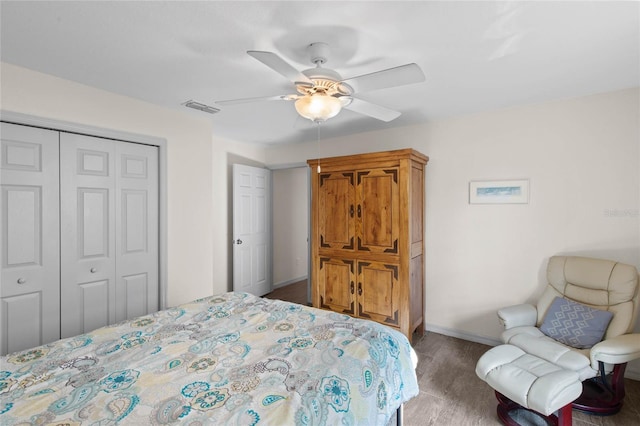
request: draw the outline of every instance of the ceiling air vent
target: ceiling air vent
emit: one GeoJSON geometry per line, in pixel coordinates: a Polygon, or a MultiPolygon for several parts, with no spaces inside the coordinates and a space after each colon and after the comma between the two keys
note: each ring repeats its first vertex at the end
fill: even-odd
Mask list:
{"type": "Polygon", "coordinates": [[[184,106],[201,111],[212,114],[219,113],[220,109],[192,100],[190,100],[183,103],[184,106]]]}

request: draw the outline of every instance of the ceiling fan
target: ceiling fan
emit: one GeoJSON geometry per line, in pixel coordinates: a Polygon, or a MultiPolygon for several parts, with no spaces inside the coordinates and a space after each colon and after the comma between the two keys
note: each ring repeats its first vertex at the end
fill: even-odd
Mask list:
{"type": "Polygon", "coordinates": [[[387,122],[400,116],[400,112],[361,99],[354,96],[358,93],[421,82],[426,79],[418,64],[412,63],[350,78],[344,79],[334,70],[322,67],[327,61],[330,46],[320,41],[307,46],[307,52],[315,68],[299,71],[273,52],[261,51],[247,51],[248,54],[293,82],[298,93],[274,96],[215,101],[219,105],[231,105],[250,102],[275,100],[294,101],[297,112],[302,116],[315,122],[322,122],[337,115],[343,108],[387,122]]]}

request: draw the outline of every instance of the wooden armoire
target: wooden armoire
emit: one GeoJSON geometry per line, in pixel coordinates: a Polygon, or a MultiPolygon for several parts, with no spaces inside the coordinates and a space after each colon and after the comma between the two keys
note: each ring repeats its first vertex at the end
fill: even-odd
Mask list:
{"type": "Polygon", "coordinates": [[[411,148],[391,151],[309,160],[307,164],[311,167],[312,199],[311,251],[312,255],[312,306],[379,322],[399,330],[411,340],[413,332],[422,334],[424,330],[423,308],[424,294],[423,272],[424,258],[424,170],[429,158],[411,148]]]}

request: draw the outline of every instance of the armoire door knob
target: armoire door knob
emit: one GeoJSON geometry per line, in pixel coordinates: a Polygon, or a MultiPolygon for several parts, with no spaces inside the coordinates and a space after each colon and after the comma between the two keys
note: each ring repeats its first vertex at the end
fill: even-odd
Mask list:
{"type": "Polygon", "coordinates": [[[96,273],[97,271],[98,270],[94,267],[93,266],[90,270],[91,273],[96,273]]]}
{"type": "Polygon", "coordinates": [[[17,281],[18,284],[22,284],[26,283],[26,280],[23,278],[19,278],[17,281]]]}

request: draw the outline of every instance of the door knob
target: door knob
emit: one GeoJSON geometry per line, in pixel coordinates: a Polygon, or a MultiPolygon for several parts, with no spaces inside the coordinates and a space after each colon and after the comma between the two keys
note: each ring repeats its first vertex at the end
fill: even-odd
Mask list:
{"type": "Polygon", "coordinates": [[[91,273],[93,273],[97,272],[97,269],[94,267],[93,266],[90,270],[91,273]]]}
{"type": "Polygon", "coordinates": [[[23,284],[27,281],[23,278],[19,278],[17,281],[18,284],[23,284]]]}
{"type": "Polygon", "coordinates": [[[243,241],[241,239],[237,239],[236,244],[237,244],[239,245],[243,243],[243,241]]]}

